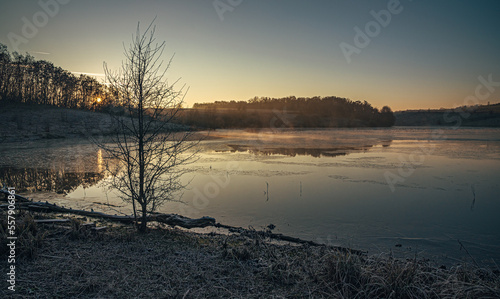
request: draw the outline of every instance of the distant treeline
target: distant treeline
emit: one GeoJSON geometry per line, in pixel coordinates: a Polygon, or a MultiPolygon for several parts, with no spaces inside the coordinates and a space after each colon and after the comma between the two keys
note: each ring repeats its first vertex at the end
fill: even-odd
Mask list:
{"type": "Polygon", "coordinates": [[[84,75],[76,76],[70,72],[54,65],[50,62],[42,60],[37,60],[32,56],[28,54],[10,53],[5,45],[0,44],[0,103],[17,103],[51,105],[61,107],[94,110],[109,106],[113,100],[112,91],[92,77],[84,75]]]}
{"type": "MultiPolygon", "coordinates": [[[[340,127],[393,126],[395,119],[393,113],[389,107],[385,106],[380,110],[371,106],[368,102],[354,101],[345,98],[335,97],[312,97],[308,98],[291,96],[282,98],[255,97],[247,101],[219,101],[212,103],[196,103],[192,109],[183,109],[178,113],[178,117],[175,122],[201,128],[257,128],[280,127],[340,127]]],[[[0,44],[0,103],[49,105],[68,108],[89,110],[110,111],[121,114],[125,112],[118,93],[107,86],[98,82],[95,78],[85,75],[76,76],[70,72],[54,65],[50,61],[38,60],[28,54],[10,53],[5,45],[0,44]]]]}
{"type": "Polygon", "coordinates": [[[354,101],[345,98],[335,97],[312,97],[308,98],[291,96],[282,98],[255,97],[247,101],[217,101],[213,103],[200,103],[194,104],[193,109],[184,109],[180,115],[181,122],[187,125],[210,128],[254,128],[287,127],[388,127],[393,125],[395,120],[393,113],[389,107],[385,106],[380,110],[371,106],[368,102],[354,101]]]}
{"type": "Polygon", "coordinates": [[[412,110],[402,111],[395,113],[396,119],[396,125],[401,126],[462,126],[485,127],[500,127],[500,103],[495,104],[468,106],[464,106],[451,109],[444,109],[412,110]]]}

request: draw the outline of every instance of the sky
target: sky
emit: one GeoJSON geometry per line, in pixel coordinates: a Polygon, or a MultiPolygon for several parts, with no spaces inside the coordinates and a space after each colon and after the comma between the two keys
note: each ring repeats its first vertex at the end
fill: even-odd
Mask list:
{"type": "Polygon", "coordinates": [[[167,42],[163,59],[168,60],[175,54],[171,67],[166,74],[170,82],[180,79],[179,89],[183,84],[189,88],[185,100],[188,107],[197,102],[209,102],[219,100],[247,100],[254,97],[317,96],[336,96],[369,102],[376,107],[389,106],[394,110],[438,108],[448,108],[473,103],[483,104],[500,102],[500,0],[473,1],[457,0],[359,0],[312,0],[308,1],[288,0],[142,0],[85,0],[0,0],[0,43],[7,45],[10,51],[28,52],[36,58],[47,60],[72,72],[93,74],[103,81],[103,62],[107,63],[110,69],[118,69],[123,59],[123,48],[129,45],[139,22],[144,29],[155,18],[157,40],[167,42]]]}

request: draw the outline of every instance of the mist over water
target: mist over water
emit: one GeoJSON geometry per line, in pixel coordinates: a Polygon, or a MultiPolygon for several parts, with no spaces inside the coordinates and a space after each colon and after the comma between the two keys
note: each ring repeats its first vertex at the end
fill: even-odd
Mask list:
{"type": "MultiPolygon", "coordinates": [[[[466,251],[460,249],[459,240],[477,260],[485,264],[500,263],[500,220],[498,216],[500,212],[500,130],[487,128],[410,128],[397,127],[386,129],[267,130],[262,131],[224,130],[209,133],[212,139],[201,142],[198,162],[188,166],[191,172],[182,179],[190,184],[181,197],[185,204],[169,203],[160,208],[162,212],[182,214],[191,217],[212,216],[222,223],[236,226],[262,228],[274,223],[277,232],[333,245],[348,246],[369,251],[374,254],[392,252],[396,255],[430,257],[446,263],[454,263],[467,257],[466,251]]],[[[46,174],[52,170],[53,191],[61,190],[67,194],[54,197],[54,201],[77,208],[129,213],[131,209],[102,184],[107,178],[90,174],[103,171],[102,154],[90,144],[68,141],[37,142],[30,146],[12,144],[10,148],[2,147],[3,160],[0,170],[1,180],[13,175],[20,185],[25,173],[46,174]],[[57,188],[63,182],[71,187],[57,188]]],[[[27,191],[42,190],[29,185],[27,191]]]]}

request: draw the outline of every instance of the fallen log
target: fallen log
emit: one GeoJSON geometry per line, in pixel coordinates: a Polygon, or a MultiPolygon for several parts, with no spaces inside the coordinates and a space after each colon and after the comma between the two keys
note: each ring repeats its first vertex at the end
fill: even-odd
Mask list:
{"type": "Polygon", "coordinates": [[[47,224],[62,223],[66,223],[72,221],[69,219],[35,219],[34,222],[38,224],[47,224]]]}
{"type": "Polygon", "coordinates": [[[92,227],[91,230],[95,232],[102,231],[108,230],[106,229],[109,227],[105,226],[102,226],[104,227],[92,227]]]}
{"type": "MultiPolygon", "coordinates": [[[[122,215],[111,215],[99,212],[80,210],[62,207],[57,205],[45,202],[32,202],[26,203],[23,202],[16,204],[17,208],[31,211],[44,212],[67,213],[102,219],[129,224],[134,223],[136,219],[132,216],[122,215]]],[[[189,229],[191,228],[200,227],[215,226],[216,223],[214,218],[208,217],[204,217],[197,219],[193,219],[179,215],[173,214],[159,214],[146,217],[148,221],[154,221],[173,226],[177,226],[189,229]]],[[[0,208],[7,209],[8,205],[0,205],[0,208]]]]}
{"type": "Polygon", "coordinates": [[[89,223],[85,223],[81,225],[82,228],[86,228],[91,227],[89,228],[94,228],[96,227],[96,223],[95,222],[91,222],[89,223]]]}
{"type": "Polygon", "coordinates": [[[273,233],[269,231],[258,231],[252,228],[247,229],[240,227],[235,227],[218,223],[214,226],[216,227],[228,229],[230,232],[234,232],[250,236],[254,235],[258,235],[261,237],[266,238],[266,237],[277,240],[282,241],[299,244],[304,244],[312,246],[317,247],[323,246],[332,248],[339,251],[344,252],[360,255],[367,253],[360,250],[352,249],[344,247],[328,245],[319,243],[312,241],[293,237],[277,233],[273,233]]]}
{"type": "MultiPolygon", "coordinates": [[[[17,194],[13,195],[15,196],[16,203],[19,202],[30,202],[30,200],[29,199],[24,197],[17,194]]],[[[0,194],[4,194],[4,200],[6,200],[9,195],[11,195],[12,194],[5,189],[0,189],[0,194]]]]}
{"type": "Polygon", "coordinates": [[[216,224],[215,219],[211,217],[204,216],[204,217],[198,219],[194,219],[175,214],[161,214],[148,217],[148,221],[156,221],[161,223],[165,223],[174,226],[179,226],[185,228],[203,228],[209,226],[215,226],[216,224]]]}
{"type": "Polygon", "coordinates": [[[234,227],[218,223],[214,226],[221,228],[223,228],[227,229],[232,232],[243,233],[257,234],[263,237],[269,237],[273,239],[284,241],[301,244],[307,244],[313,246],[322,246],[322,244],[317,243],[313,241],[305,240],[280,234],[273,233],[269,231],[258,231],[252,228],[251,229],[247,229],[239,227],[234,227]]]}

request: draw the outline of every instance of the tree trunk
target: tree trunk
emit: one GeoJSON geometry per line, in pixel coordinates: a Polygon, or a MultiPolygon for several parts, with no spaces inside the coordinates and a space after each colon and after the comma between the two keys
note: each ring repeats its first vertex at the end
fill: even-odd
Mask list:
{"type": "MultiPolygon", "coordinates": [[[[138,114],[138,119],[139,123],[138,127],[139,131],[138,137],[139,173],[139,201],[142,206],[142,219],[140,229],[141,233],[142,232],[146,231],[147,225],[147,202],[145,194],[144,186],[145,182],[145,162],[146,164],[144,153],[144,125],[143,86],[143,75],[142,71],[141,62],[144,63],[143,61],[139,60],[139,72],[137,80],[138,80],[139,93],[138,114]]],[[[141,53],[141,49],[139,47],[139,57],[141,53]]]]}
{"type": "Polygon", "coordinates": [[[140,232],[145,232],[147,228],[147,220],[148,222],[147,215],[147,207],[146,203],[143,203],[142,206],[142,218],[141,223],[139,229],[140,232]]]}

